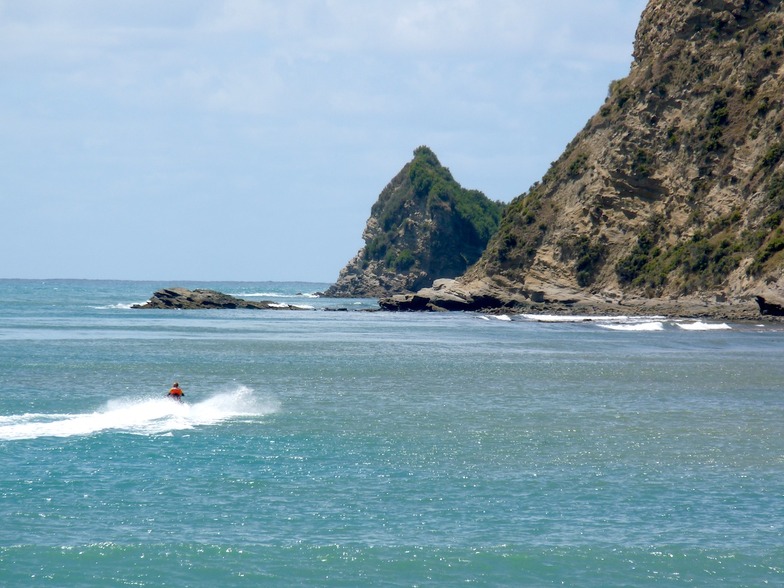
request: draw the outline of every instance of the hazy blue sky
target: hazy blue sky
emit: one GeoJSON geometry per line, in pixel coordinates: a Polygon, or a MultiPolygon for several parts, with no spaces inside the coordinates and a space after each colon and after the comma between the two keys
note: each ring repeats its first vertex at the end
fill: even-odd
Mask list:
{"type": "Polygon", "coordinates": [[[635,31],[646,0],[274,0],[0,0],[0,278],[96,278],[178,280],[306,280],[330,282],[363,244],[361,234],[374,201],[419,145],[429,145],[465,188],[479,189],[493,199],[509,201],[537,181],[604,101],[610,81],[628,75],[635,31]]]}

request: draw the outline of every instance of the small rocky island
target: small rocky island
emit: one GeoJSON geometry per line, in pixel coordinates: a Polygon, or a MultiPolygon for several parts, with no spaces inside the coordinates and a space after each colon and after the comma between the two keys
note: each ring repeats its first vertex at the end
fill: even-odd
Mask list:
{"type": "Polygon", "coordinates": [[[239,298],[213,290],[205,289],[198,289],[192,290],[177,287],[157,290],[147,303],[132,305],[132,309],[258,309],[291,310],[302,310],[305,308],[282,303],[263,301],[251,301],[239,298]]]}
{"type": "Polygon", "coordinates": [[[448,168],[444,167],[430,148],[421,145],[414,152],[414,156],[386,186],[373,206],[363,234],[365,245],[340,272],[337,282],[324,291],[324,296],[332,298],[379,297],[413,293],[432,284],[435,279],[457,277],[478,260],[498,226],[506,205],[490,199],[480,191],[465,189],[455,180],[448,168]]]}

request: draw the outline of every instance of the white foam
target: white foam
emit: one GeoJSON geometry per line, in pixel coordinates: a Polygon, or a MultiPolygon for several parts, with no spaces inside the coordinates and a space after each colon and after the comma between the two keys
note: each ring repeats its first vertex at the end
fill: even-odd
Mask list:
{"type": "Polygon", "coordinates": [[[0,440],[34,439],[41,437],[62,437],[83,436],[108,431],[117,431],[138,434],[159,434],[202,426],[214,425],[238,417],[259,417],[276,412],[279,407],[277,402],[258,400],[250,388],[242,386],[230,392],[216,394],[195,404],[175,402],[168,398],[124,399],[110,400],[103,408],[91,413],[63,414],[25,414],[0,417],[0,440]]]}
{"type": "Polygon", "coordinates": [[[583,322],[581,321],[591,320],[591,317],[586,317],[574,315],[562,315],[530,314],[522,314],[523,317],[529,320],[540,322],[551,322],[555,323],[562,322],[583,322]]]}
{"type": "Polygon", "coordinates": [[[650,322],[626,323],[602,324],[597,325],[602,328],[619,331],[660,331],[664,330],[664,324],[660,321],[654,321],[650,322]]]}
{"type": "Polygon", "coordinates": [[[606,321],[617,322],[626,321],[630,318],[622,315],[616,316],[570,315],[524,314],[522,316],[529,320],[540,322],[567,323],[568,322],[608,322],[606,321]]]}
{"type": "Polygon", "coordinates": [[[278,292],[240,292],[232,295],[245,298],[275,298],[292,297],[278,292]]]}
{"type": "Polygon", "coordinates": [[[676,323],[678,327],[684,330],[695,331],[726,330],[730,330],[733,328],[725,323],[707,323],[698,321],[688,323],[678,322],[676,323]]]}
{"type": "Polygon", "coordinates": [[[244,298],[311,298],[315,299],[321,297],[316,293],[300,292],[293,294],[289,294],[278,292],[240,292],[232,295],[244,298]]]}

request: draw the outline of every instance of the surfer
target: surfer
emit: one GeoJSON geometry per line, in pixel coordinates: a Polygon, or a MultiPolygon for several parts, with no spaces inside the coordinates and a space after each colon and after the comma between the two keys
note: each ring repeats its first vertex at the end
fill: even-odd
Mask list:
{"type": "Polygon", "coordinates": [[[177,382],[175,382],[169,392],[167,396],[175,400],[182,402],[183,397],[184,393],[177,382]]]}

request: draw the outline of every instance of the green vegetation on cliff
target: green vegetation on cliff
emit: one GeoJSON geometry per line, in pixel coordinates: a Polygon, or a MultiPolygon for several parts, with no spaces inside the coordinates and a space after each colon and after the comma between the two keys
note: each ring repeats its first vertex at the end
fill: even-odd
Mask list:
{"type": "Polygon", "coordinates": [[[385,190],[371,209],[371,217],[376,219],[379,229],[367,243],[363,255],[366,267],[372,262],[381,262],[382,271],[394,273],[415,272],[421,274],[413,285],[418,288],[435,279],[460,275],[481,256],[489,239],[497,230],[505,205],[489,199],[481,191],[464,189],[452,176],[448,168],[442,166],[433,151],[422,145],[414,151],[414,158],[385,190]]]}
{"type": "Polygon", "coordinates": [[[683,295],[697,290],[713,288],[720,285],[739,264],[744,252],[748,252],[749,243],[733,239],[741,215],[736,211],[712,224],[704,231],[697,231],[691,236],[670,245],[663,241],[666,236],[661,217],[651,218],[650,226],[642,231],[628,256],[622,258],[616,266],[616,272],[621,283],[641,287],[650,295],[657,295],[665,286],[675,285],[683,295]]]}

